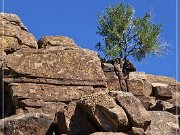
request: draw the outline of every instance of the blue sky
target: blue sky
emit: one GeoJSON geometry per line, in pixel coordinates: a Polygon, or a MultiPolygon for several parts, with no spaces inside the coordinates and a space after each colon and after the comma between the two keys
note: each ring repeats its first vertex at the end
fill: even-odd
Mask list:
{"type": "MultiPolygon", "coordinates": [[[[163,32],[160,36],[172,45],[169,49],[169,54],[162,57],[148,57],[141,62],[142,63],[133,61],[138,71],[143,71],[147,73],[158,75],[163,75],[172,77],[176,78],[176,14],[176,0],[113,0],[75,0],[27,0],[5,0],[5,12],[10,13],[14,13],[18,15],[21,19],[24,24],[28,29],[34,35],[37,40],[45,35],[62,35],[70,37],[74,39],[77,44],[83,48],[87,48],[95,51],[95,44],[101,40],[100,36],[96,34],[97,30],[97,15],[102,13],[105,7],[121,2],[127,3],[133,6],[136,11],[135,15],[141,17],[148,11],[152,10],[155,16],[154,15],[153,21],[156,23],[163,23],[163,32]]],[[[2,12],[2,5],[1,10],[2,12]]]]}

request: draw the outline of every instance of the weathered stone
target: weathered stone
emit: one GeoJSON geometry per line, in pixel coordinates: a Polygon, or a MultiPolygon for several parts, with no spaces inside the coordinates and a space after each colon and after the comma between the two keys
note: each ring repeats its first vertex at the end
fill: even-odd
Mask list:
{"type": "Polygon", "coordinates": [[[0,36],[0,47],[2,47],[7,54],[15,51],[19,49],[20,49],[19,40],[18,42],[17,38],[5,36],[0,36]]]}
{"type": "Polygon", "coordinates": [[[102,63],[102,68],[104,72],[114,72],[114,66],[110,63],[102,63]]]}
{"type": "Polygon", "coordinates": [[[171,104],[173,105],[165,110],[175,115],[180,115],[180,93],[176,93],[174,94],[172,99],[166,101],[169,102],[171,104]]]}
{"type": "Polygon", "coordinates": [[[4,13],[0,13],[0,27],[4,28],[0,30],[0,40],[2,41],[0,45],[0,48],[4,48],[6,53],[11,53],[21,48],[21,46],[27,46],[31,48],[37,48],[37,44],[35,39],[33,35],[30,32],[29,34],[27,30],[24,26],[17,15],[4,13]]]}
{"type": "Polygon", "coordinates": [[[58,128],[59,126],[59,132],[62,134],[69,134],[78,135],[82,134],[83,135],[92,133],[97,131],[96,127],[91,123],[87,117],[76,104],[75,102],[71,102],[66,109],[62,110],[57,113],[56,114],[56,120],[55,118],[58,128]]]}
{"type": "Polygon", "coordinates": [[[89,135],[129,135],[121,132],[120,132],[96,132],[92,134],[89,135]]]}
{"type": "Polygon", "coordinates": [[[150,108],[149,110],[154,111],[166,111],[168,109],[173,107],[173,105],[168,102],[160,100],[158,100],[155,105],[150,108]]]}
{"type": "Polygon", "coordinates": [[[45,104],[43,100],[33,99],[23,99],[25,100],[20,100],[18,104],[20,108],[21,106],[22,108],[25,107],[32,107],[36,108],[44,106],[44,104],[45,104]]]}
{"type": "MultiPolygon", "coordinates": [[[[102,86],[106,87],[106,79],[102,70],[101,67],[99,59],[96,53],[95,52],[83,49],[69,50],[61,50],[49,51],[41,49],[39,50],[20,51],[9,55],[6,58],[6,63],[7,67],[15,73],[23,77],[18,79],[20,79],[21,80],[16,80],[24,82],[27,81],[27,82],[31,80],[34,81],[34,80],[40,83],[48,83],[48,81],[53,81],[50,83],[56,84],[57,82],[61,83],[65,85],[85,85],[102,86]],[[26,78],[23,80],[22,78],[26,78]]],[[[15,81],[14,78],[13,81],[15,81]]]]}
{"type": "Polygon", "coordinates": [[[179,126],[177,122],[176,123],[176,118],[171,114],[167,112],[159,111],[154,111],[150,112],[152,111],[149,112],[151,119],[151,124],[148,128],[146,132],[147,135],[175,135],[179,134],[179,126]]]}
{"type": "Polygon", "coordinates": [[[23,111],[25,112],[23,113],[34,113],[32,112],[40,113],[44,113],[52,117],[53,119],[54,117],[56,112],[63,110],[66,106],[66,104],[61,102],[48,102],[44,103],[44,106],[40,107],[30,107],[26,106],[23,111]]]}
{"type": "Polygon", "coordinates": [[[25,114],[17,115],[6,118],[2,120],[0,120],[0,131],[4,132],[5,135],[39,135],[45,135],[47,132],[49,127],[53,121],[49,116],[42,114],[31,113],[29,114],[25,114]]]}
{"type": "Polygon", "coordinates": [[[149,118],[149,114],[143,106],[141,102],[138,98],[136,98],[131,94],[133,93],[126,92],[116,91],[112,91],[111,90],[110,95],[114,97],[118,104],[124,109],[128,116],[129,120],[130,120],[133,127],[136,127],[143,128],[145,131],[148,126],[149,126],[151,122],[149,118]]]}
{"type": "Polygon", "coordinates": [[[156,102],[156,101],[155,97],[149,96],[136,96],[136,98],[138,98],[141,102],[145,108],[147,110],[148,110],[153,106],[155,106],[156,102]]]}
{"type": "Polygon", "coordinates": [[[112,97],[108,96],[106,92],[99,92],[101,93],[96,93],[82,98],[80,99],[79,104],[83,111],[88,114],[89,117],[93,122],[96,126],[97,125],[99,130],[102,131],[111,131],[115,132],[120,131],[127,131],[128,125],[129,124],[128,121],[126,114],[122,108],[116,104],[115,100],[112,97]]]}
{"type": "Polygon", "coordinates": [[[45,36],[41,38],[38,42],[38,47],[41,48],[46,48],[52,46],[60,46],[62,49],[63,47],[70,48],[80,48],[75,44],[74,40],[71,39],[67,37],[63,36],[45,36]]]}
{"type": "Polygon", "coordinates": [[[13,96],[17,96],[20,100],[22,97],[22,99],[26,98],[33,99],[35,100],[40,99],[47,102],[50,101],[56,102],[59,101],[69,101],[76,100],[85,95],[93,94],[94,90],[92,86],[60,86],[44,84],[40,84],[22,83],[14,83],[10,85],[13,92],[13,96]]]}
{"type": "Polygon", "coordinates": [[[131,135],[145,135],[144,129],[142,128],[140,128],[132,127],[132,130],[129,132],[127,132],[131,135]]]}
{"type": "Polygon", "coordinates": [[[173,95],[172,92],[173,87],[170,86],[166,84],[162,83],[152,83],[153,88],[153,92],[156,98],[160,99],[164,98],[165,99],[171,99],[173,95]]]}
{"type": "Polygon", "coordinates": [[[150,96],[152,92],[152,87],[150,83],[146,80],[142,80],[138,79],[140,80],[135,79],[137,80],[133,79],[127,79],[128,91],[132,93],[133,95],[138,96],[150,96]]]}
{"type": "Polygon", "coordinates": [[[118,77],[115,73],[116,72],[104,72],[104,74],[107,79],[107,86],[109,90],[120,90],[120,86],[119,82],[118,77]]]}
{"type": "Polygon", "coordinates": [[[177,82],[174,78],[164,76],[160,76],[148,74],[146,74],[147,79],[152,83],[162,83],[170,85],[174,85],[175,86],[177,82]]]}
{"type": "Polygon", "coordinates": [[[130,71],[129,76],[128,78],[134,80],[147,80],[148,79],[145,73],[143,72],[131,72],[130,71]]]}

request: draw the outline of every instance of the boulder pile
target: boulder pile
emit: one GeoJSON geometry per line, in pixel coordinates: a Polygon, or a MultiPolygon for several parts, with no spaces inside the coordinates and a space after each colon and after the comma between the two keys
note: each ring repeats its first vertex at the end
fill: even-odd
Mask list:
{"type": "Polygon", "coordinates": [[[3,29],[0,30],[0,78],[2,83],[0,85],[0,108],[0,135],[58,135],[62,134],[73,135],[160,135],[176,135],[179,131],[180,107],[178,103],[180,102],[179,83],[174,79],[167,77],[157,76],[136,72],[131,72],[126,80],[128,88],[128,92],[124,92],[120,91],[118,78],[115,73],[113,65],[109,63],[101,63],[99,58],[96,52],[87,49],[83,49],[77,45],[72,39],[64,36],[43,36],[37,43],[33,35],[29,33],[27,29],[15,14],[0,13],[0,24],[3,29]]]}

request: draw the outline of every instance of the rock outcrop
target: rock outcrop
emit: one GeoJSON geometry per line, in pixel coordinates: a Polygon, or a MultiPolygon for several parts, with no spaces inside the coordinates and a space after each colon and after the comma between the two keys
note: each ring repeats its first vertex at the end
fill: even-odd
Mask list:
{"type": "Polygon", "coordinates": [[[22,48],[36,48],[38,47],[35,39],[33,35],[27,31],[27,29],[20,20],[18,16],[14,14],[0,13],[0,26],[2,29],[0,31],[0,47],[1,51],[2,49],[8,54],[13,52],[22,48]]]}
{"type": "Polygon", "coordinates": [[[114,66],[109,63],[101,63],[99,58],[96,52],[87,49],[83,49],[77,45],[72,39],[64,36],[44,36],[37,43],[33,35],[28,32],[26,28],[17,16],[12,14],[0,13],[0,25],[3,29],[0,30],[0,82],[0,102],[0,107],[3,109],[0,109],[0,134],[7,135],[13,134],[16,135],[57,135],[61,134],[76,135],[128,135],[152,135],[172,134],[179,133],[180,105],[180,96],[179,92],[180,88],[180,84],[173,78],[151,75],[139,72],[129,72],[135,71],[135,67],[127,63],[126,67],[129,74],[126,79],[128,92],[124,92],[120,91],[120,86],[118,78],[114,70],[114,66]]]}

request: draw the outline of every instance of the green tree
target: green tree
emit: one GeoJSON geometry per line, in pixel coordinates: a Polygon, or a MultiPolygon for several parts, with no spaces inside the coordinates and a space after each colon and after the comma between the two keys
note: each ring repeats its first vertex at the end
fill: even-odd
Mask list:
{"type": "Polygon", "coordinates": [[[99,43],[96,46],[99,51],[103,51],[105,55],[105,58],[108,58],[113,60],[118,59],[120,60],[120,68],[124,68],[122,64],[127,60],[127,57],[132,56],[135,60],[140,61],[148,55],[150,54],[154,55],[164,51],[166,48],[167,43],[160,41],[159,36],[162,31],[161,26],[161,25],[157,24],[159,25],[154,24],[151,20],[152,16],[151,12],[146,13],[142,18],[136,17],[134,14],[134,9],[132,6],[123,4],[124,3],[121,3],[114,6],[108,7],[102,15],[98,16],[98,30],[97,34],[101,35],[103,37],[104,43],[105,44],[99,43]]]}

